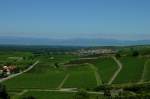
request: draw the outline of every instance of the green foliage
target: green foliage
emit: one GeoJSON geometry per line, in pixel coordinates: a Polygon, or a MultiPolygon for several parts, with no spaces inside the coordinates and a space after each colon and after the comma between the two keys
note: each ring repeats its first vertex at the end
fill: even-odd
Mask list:
{"type": "Polygon", "coordinates": [[[27,68],[35,62],[34,58],[32,53],[28,52],[24,52],[10,51],[6,52],[0,51],[0,68],[1,68],[6,65],[7,66],[14,66],[17,68],[10,73],[17,73],[21,71],[22,70],[26,69],[27,68]]]}
{"type": "Polygon", "coordinates": [[[110,86],[105,84],[104,85],[96,86],[98,87],[94,88],[94,91],[102,91],[114,89],[110,86]]]}
{"type": "Polygon", "coordinates": [[[137,51],[133,51],[132,54],[132,56],[136,57],[139,56],[139,52],[137,51]]]}
{"type": "Polygon", "coordinates": [[[148,92],[149,94],[150,90],[150,83],[146,84],[136,84],[129,86],[124,87],[123,89],[126,91],[131,91],[137,93],[143,93],[143,92],[147,93],[148,92]]]}
{"type": "Polygon", "coordinates": [[[32,92],[28,92],[26,93],[22,96],[21,95],[19,99],[22,99],[22,97],[33,96],[35,99],[73,99],[74,93],[70,93],[56,92],[38,92],[30,91],[32,92]]]}
{"type": "Polygon", "coordinates": [[[104,96],[108,96],[107,97],[111,96],[110,90],[104,90],[104,96]]]}
{"type": "Polygon", "coordinates": [[[0,98],[3,99],[10,99],[8,94],[6,90],[6,87],[4,85],[0,84],[0,98]]]}
{"type": "Polygon", "coordinates": [[[54,67],[59,68],[59,64],[57,62],[53,64],[56,66],[54,67]]]}
{"type": "Polygon", "coordinates": [[[120,53],[116,53],[115,56],[116,58],[120,58],[121,57],[120,53]]]}
{"type": "Polygon", "coordinates": [[[24,97],[21,99],[37,99],[35,97],[31,96],[26,96],[28,97],[24,97]]]}
{"type": "Polygon", "coordinates": [[[79,90],[75,95],[75,98],[73,99],[90,99],[90,95],[84,90],[83,89],[79,90]]]}

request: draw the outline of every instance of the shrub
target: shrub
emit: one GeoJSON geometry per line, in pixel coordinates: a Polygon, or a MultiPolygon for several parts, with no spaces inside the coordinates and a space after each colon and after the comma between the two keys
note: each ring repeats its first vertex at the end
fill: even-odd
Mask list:
{"type": "Polygon", "coordinates": [[[136,57],[139,56],[139,52],[137,51],[133,51],[132,54],[132,56],[136,57]]]}
{"type": "Polygon", "coordinates": [[[89,99],[90,96],[89,95],[85,90],[79,90],[75,95],[75,99],[89,99]]]}
{"type": "Polygon", "coordinates": [[[35,97],[31,96],[26,96],[28,97],[23,97],[23,99],[37,99],[35,97]]]}

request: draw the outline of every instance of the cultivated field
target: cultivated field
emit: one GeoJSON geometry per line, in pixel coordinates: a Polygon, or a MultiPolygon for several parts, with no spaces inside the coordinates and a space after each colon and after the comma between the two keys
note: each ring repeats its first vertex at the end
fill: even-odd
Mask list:
{"type": "Polygon", "coordinates": [[[145,62],[144,67],[142,78],[142,81],[145,82],[150,81],[150,59],[149,59],[145,62]]]}
{"type": "Polygon", "coordinates": [[[5,82],[4,82],[9,89],[10,89],[14,88],[12,89],[28,88],[47,88],[45,89],[53,88],[57,88],[61,82],[64,78],[66,74],[62,68],[63,67],[57,68],[55,68],[54,63],[58,61],[59,62],[64,62],[65,60],[65,58],[67,59],[69,57],[70,60],[70,57],[68,56],[67,56],[64,58],[56,57],[57,58],[52,60],[45,57],[40,57],[41,61],[40,59],[41,62],[30,71],[13,79],[9,80],[5,82]],[[16,83],[17,81],[17,85],[16,83]]]}
{"type": "Polygon", "coordinates": [[[142,76],[143,71],[145,62],[146,60],[146,58],[132,57],[123,57],[119,59],[120,61],[123,65],[122,71],[121,71],[115,80],[114,83],[121,83],[119,84],[124,83],[135,83],[140,81],[142,76]]]}
{"type": "MultiPolygon", "coordinates": [[[[95,88],[101,85],[112,84],[120,84],[118,85],[133,83],[137,83],[146,82],[150,81],[150,76],[149,78],[150,72],[150,62],[149,57],[145,56],[134,57],[130,55],[132,53],[126,52],[128,55],[122,54],[124,55],[122,56],[114,59],[114,55],[107,56],[103,56],[89,57],[81,57],[76,55],[68,54],[45,54],[37,55],[36,57],[30,53],[24,53],[24,56],[32,58],[33,63],[39,59],[39,63],[31,70],[21,75],[11,79],[3,82],[3,84],[7,86],[7,88],[14,99],[21,99],[21,97],[26,96],[34,96],[38,99],[45,99],[48,97],[54,99],[67,99],[65,98],[73,99],[73,97],[75,93],[57,92],[52,91],[48,92],[43,90],[56,90],[58,91],[65,88],[66,89],[74,89],[72,90],[83,89],[93,91],[95,88]],[[118,61],[123,66],[120,68],[117,62],[118,61]],[[36,90],[34,91],[28,91],[30,90],[36,90]],[[42,91],[37,91],[37,90],[41,90],[42,91]]],[[[5,57],[1,54],[0,60],[3,59],[9,58],[11,61],[13,56],[17,57],[21,57],[19,52],[18,56],[17,54],[12,54],[11,56],[7,55],[5,57]]]]}
{"type": "Polygon", "coordinates": [[[108,58],[100,58],[94,62],[94,64],[97,68],[100,76],[103,82],[103,83],[107,84],[110,80],[118,68],[117,63],[110,57],[108,58]]]}

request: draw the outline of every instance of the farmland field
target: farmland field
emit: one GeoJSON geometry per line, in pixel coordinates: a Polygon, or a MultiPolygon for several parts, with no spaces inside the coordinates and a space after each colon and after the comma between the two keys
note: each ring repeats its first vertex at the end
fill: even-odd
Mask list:
{"type": "Polygon", "coordinates": [[[53,88],[57,88],[58,86],[65,76],[65,73],[60,71],[51,71],[49,72],[40,74],[36,73],[26,73],[11,80],[6,81],[5,84],[9,89],[21,89],[30,88],[28,89],[33,88],[44,88],[48,89],[53,88]],[[17,81],[17,85],[16,83],[17,81]]]}
{"type": "Polygon", "coordinates": [[[108,83],[108,82],[111,78],[113,74],[114,74],[118,67],[115,61],[110,57],[101,57],[103,58],[91,59],[85,59],[73,61],[72,61],[68,64],[77,64],[88,63],[92,64],[96,67],[99,74],[102,79],[100,79],[104,82],[102,83],[108,83]]]}
{"type": "Polygon", "coordinates": [[[96,80],[94,74],[94,72],[90,71],[73,71],[75,72],[71,72],[69,77],[64,86],[66,88],[87,88],[85,89],[96,87],[97,85],[96,84],[96,80]]]}
{"type": "Polygon", "coordinates": [[[96,61],[94,64],[98,69],[98,71],[100,75],[103,82],[104,83],[108,83],[108,82],[111,78],[113,74],[114,74],[118,67],[115,61],[111,58],[100,58],[97,60],[96,61]]]}
{"type": "MultiPolygon", "coordinates": [[[[44,66],[44,62],[37,65],[34,69],[29,72],[24,74],[9,81],[9,80],[4,83],[9,87],[7,88],[13,89],[18,88],[16,89],[25,88],[43,88],[48,89],[53,88],[57,88],[61,82],[69,72],[70,75],[68,79],[63,87],[84,88],[91,88],[96,87],[96,79],[93,70],[87,65],[86,64],[80,65],[77,67],[68,67],[67,69],[63,69],[63,65],[58,69],[54,68],[54,64],[57,60],[56,59],[51,62],[47,62],[44,66]],[[12,86],[17,82],[19,82],[16,86],[12,86]],[[86,81],[87,83],[84,82],[86,81]]],[[[63,61],[64,63],[64,60],[63,61]]]]}
{"type": "Polygon", "coordinates": [[[115,80],[114,84],[115,83],[128,83],[139,82],[141,78],[143,72],[144,66],[146,60],[145,58],[131,57],[123,57],[119,59],[123,65],[123,67],[121,71],[115,80]]]}
{"type": "Polygon", "coordinates": [[[145,81],[150,81],[150,60],[147,60],[145,63],[144,74],[143,75],[143,79],[142,77],[143,81],[147,82],[145,81]]]}
{"type": "Polygon", "coordinates": [[[23,96],[28,96],[32,95],[38,99],[44,99],[47,97],[54,99],[64,99],[68,98],[73,99],[73,97],[75,93],[48,91],[49,92],[43,90],[47,90],[55,90],[59,91],[65,89],[70,89],[74,91],[76,91],[80,89],[83,89],[88,91],[92,91],[98,88],[101,86],[108,84],[112,80],[112,85],[119,85],[132,83],[136,83],[140,82],[141,78],[143,81],[148,81],[150,80],[149,75],[150,74],[149,69],[150,61],[148,61],[148,58],[144,56],[141,57],[125,56],[120,57],[116,60],[119,60],[122,65],[122,69],[121,70],[113,80],[112,79],[114,76],[119,67],[118,63],[116,61],[113,57],[115,57],[114,55],[106,56],[87,57],[77,56],[79,55],[67,54],[40,54],[36,55],[31,53],[25,53],[21,56],[21,53],[13,53],[15,54],[5,56],[1,55],[0,60],[7,59],[12,60],[13,58],[16,59],[20,57],[26,57],[24,58],[27,62],[27,58],[30,62],[30,59],[34,62],[38,60],[39,62],[36,66],[29,71],[11,79],[2,82],[2,84],[6,85],[7,88],[12,98],[14,95],[15,99],[22,99],[23,96]],[[28,92],[21,95],[20,98],[17,98],[20,93],[24,91],[25,90],[29,91],[28,92]],[[38,90],[42,90],[44,91],[38,91],[38,90]],[[144,74],[143,79],[142,77],[144,74]]]}
{"type": "MultiPolygon", "coordinates": [[[[59,69],[57,69],[54,67],[54,63],[58,61],[61,62],[61,61],[64,62],[65,60],[63,56],[62,60],[59,56],[59,60],[57,59],[51,60],[46,57],[47,58],[43,58],[42,56],[41,60],[42,62],[40,63],[34,68],[30,71],[26,73],[11,80],[9,80],[3,83],[10,89],[23,88],[48,88],[46,89],[53,88],[57,88],[61,82],[64,78],[66,74],[62,68],[61,70],[61,66],[59,69]],[[16,84],[14,83],[19,82],[16,84]]],[[[70,56],[69,59],[71,59],[70,56]]],[[[68,57],[67,55],[66,58],[68,57]]]]}

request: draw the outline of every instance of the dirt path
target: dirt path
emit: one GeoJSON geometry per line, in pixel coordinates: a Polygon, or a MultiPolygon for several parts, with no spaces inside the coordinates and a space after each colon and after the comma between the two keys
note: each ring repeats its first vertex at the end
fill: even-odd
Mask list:
{"type": "Polygon", "coordinates": [[[22,92],[17,93],[10,98],[12,99],[19,99],[19,97],[24,95],[24,94],[28,92],[28,90],[24,89],[26,90],[20,91],[22,92]]]}
{"type": "Polygon", "coordinates": [[[147,65],[149,61],[150,63],[150,59],[149,59],[145,62],[144,67],[142,74],[141,79],[139,83],[143,83],[144,81],[145,75],[148,69],[147,70],[147,65]]]}
{"type": "Polygon", "coordinates": [[[63,80],[58,87],[58,89],[61,89],[68,78],[69,78],[70,74],[67,74],[63,80]]]}
{"type": "MultiPolygon", "coordinates": [[[[22,95],[26,93],[27,92],[33,91],[32,92],[34,91],[35,92],[62,92],[71,93],[75,93],[79,91],[75,89],[77,88],[63,88],[61,89],[25,89],[20,93],[18,94],[22,95]]],[[[92,94],[102,95],[105,93],[101,92],[88,91],[87,93],[92,94]]]]}
{"type": "Polygon", "coordinates": [[[108,83],[108,85],[112,84],[112,83],[115,79],[122,69],[122,64],[116,57],[112,57],[117,64],[118,65],[118,69],[117,70],[112,77],[108,83]]]}
{"type": "Polygon", "coordinates": [[[5,78],[0,79],[0,83],[13,78],[20,75],[29,71],[33,68],[35,67],[33,66],[36,66],[39,62],[40,61],[36,61],[33,65],[29,66],[30,67],[21,72],[16,74],[13,74],[5,78]]]}
{"type": "MultiPolygon", "coordinates": [[[[78,92],[77,88],[64,88],[60,89],[25,89],[21,92],[12,97],[12,99],[20,98],[22,96],[26,93],[29,92],[57,92],[70,93],[77,93],[78,92]]],[[[103,95],[105,93],[103,92],[97,92],[91,91],[87,91],[88,94],[103,95]]]]}
{"type": "Polygon", "coordinates": [[[101,78],[96,67],[92,64],[89,64],[88,62],[88,64],[94,72],[96,79],[97,83],[97,87],[98,86],[102,84],[101,78]]]}
{"type": "Polygon", "coordinates": [[[21,96],[28,92],[28,90],[24,90],[16,95],[21,96]]]}
{"type": "Polygon", "coordinates": [[[80,60],[85,59],[98,59],[98,57],[95,57],[91,58],[79,58],[80,60]]]}

